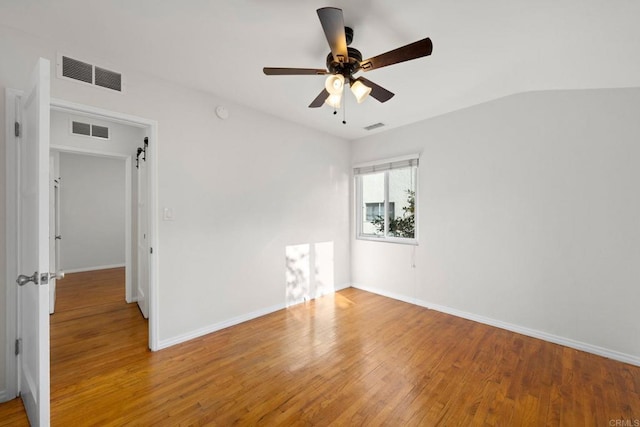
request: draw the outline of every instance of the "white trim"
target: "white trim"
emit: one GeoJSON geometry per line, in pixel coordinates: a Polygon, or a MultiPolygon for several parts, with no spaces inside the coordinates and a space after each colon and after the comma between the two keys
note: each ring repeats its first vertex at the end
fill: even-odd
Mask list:
{"type": "MultiPolygon", "coordinates": [[[[355,197],[353,204],[355,208],[355,236],[356,240],[361,240],[409,245],[418,246],[419,216],[414,212],[414,238],[408,238],[389,236],[387,211],[389,198],[389,176],[390,170],[385,170],[375,173],[384,173],[384,219],[384,232],[382,236],[363,234],[363,212],[362,208],[363,204],[363,193],[362,189],[363,185],[362,179],[366,174],[358,174],[352,173],[355,189],[354,193],[355,197]]],[[[414,185],[414,209],[417,209],[419,188],[418,189],[419,175],[419,164],[410,166],[414,172],[412,180],[415,180],[414,185]]],[[[392,162],[419,159],[410,155],[399,158],[384,160],[372,164],[382,164],[386,162],[392,162]]]]}
{"type": "Polygon", "coordinates": [[[153,125],[157,126],[157,121],[143,118],[131,115],[107,110],[95,107],[59,99],[55,98],[51,98],[51,109],[55,111],[65,112],[80,116],[99,119],[125,125],[132,126],[139,128],[146,128],[153,125]]]}
{"type": "Polygon", "coordinates": [[[0,403],[6,402],[13,399],[14,398],[9,398],[6,390],[0,390],[0,403]]]}
{"type": "Polygon", "coordinates": [[[51,150],[68,153],[75,154],[81,154],[99,157],[104,157],[109,158],[120,159],[124,160],[132,158],[132,155],[122,153],[105,151],[94,149],[83,148],[71,146],[59,145],[52,144],[50,147],[51,150]]]}
{"type": "Polygon", "coordinates": [[[388,237],[377,237],[365,235],[357,235],[356,238],[357,240],[361,240],[377,242],[388,243],[402,244],[407,245],[419,246],[418,240],[415,238],[410,238],[388,237]]]}
{"type": "Polygon", "coordinates": [[[57,111],[67,112],[79,115],[91,116],[114,122],[148,129],[149,149],[146,156],[149,167],[149,200],[148,219],[149,245],[153,250],[153,256],[150,257],[149,266],[149,347],[153,352],[159,349],[159,299],[158,295],[159,283],[158,277],[159,257],[158,222],[157,218],[158,206],[157,188],[158,176],[157,170],[158,132],[158,121],[122,113],[107,110],[91,106],[79,104],[63,100],[51,98],[51,108],[57,111]]]}
{"type": "Polygon", "coordinates": [[[378,289],[354,284],[352,287],[362,290],[423,307],[447,314],[506,330],[560,345],[633,365],[640,366],[640,357],[591,344],[556,335],[530,328],[467,312],[441,305],[423,301],[418,299],[412,298],[378,289]]]}
{"type": "Polygon", "coordinates": [[[128,304],[133,301],[132,290],[133,286],[132,279],[133,262],[132,253],[132,247],[133,243],[132,236],[132,203],[131,199],[132,195],[132,157],[128,156],[125,160],[125,244],[125,300],[128,304]]]}
{"type": "Polygon", "coordinates": [[[376,160],[372,161],[357,163],[352,165],[352,169],[360,168],[378,165],[382,164],[393,163],[403,161],[418,159],[420,158],[420,153],[411,154],[407,155],[390,158],[376,160]]]}
{"type": "Polygon", "coordinates": [[[5,147],[6,151],[5,166],[6,215],[5,222],[5,244],[6,274],[5,278],[6,288],[6,298],[5,305],[6,321],[5,350],[5,399],[10,400],[18,396],[18,378],[17,359],[14,353],[14,343],[17,337],[17,313],[15,301],[17,300],[17,288],[13,285],[18,274],[17,269],[17,235],[19,216],[17,210],[17,178],[18,150],[16,150],[17,140],[15,136],[13,123],[20,120],[19,116],[20,112],[17,103],[19,98],[23,95],[23,91],[5,88],[5,147]]]}
{"type": "Polygon", "coordinates": [[[126,264],[122,263],[121,264],[103,265],[101,266],[87,267],[72,269],[66,269],[64,270],[65,274],[70,274],[84,272],[99,270],[103,270],[108,269],[125,267],[126,269],[126,264]]]}
{"type": "MultiPolygon", "coordinates": [[[[169,339],[160,341],[159,350],[191,340],[235,325],[285,309],[295,306],[296,304],[288,306],[284,303],[268,307],[238,316],[183,334],[177,336],[169,339]]],[[[313,300],[334,294],[338,291],[351,287],[351,284],[341,284],[343,285],[334,286],[334,290],[310,299],[313,300]]]]}
{"type": "MultiPolygon", "coordinates": [[[[350,288],[352,284],[348,283],[346,284],[345,284],[334,286],[334,290],[333,293],[346,289],[350,288]]],[[[329,292],[329,293],[322,295],[329,295],[333,292],[329,292]]]]}
{"type": "Polygon", "coordinates": [[[354,288],[386,297],[415,305],[419,305],[423,306],[425,305],[419,304],[420,300],[403,295],[376,288],[371,287],[358,284],[352,284],[351,286],[354,288]]]}
{"type": "Polygon", "coordinates": [[[286,308],[286,304],[283,303],[268,307],[245,314],[204,327],[172,338],[160,341],[158,349],[162,349],[188,341],[238,324],[260,317],[267,315],[286,308]]]}

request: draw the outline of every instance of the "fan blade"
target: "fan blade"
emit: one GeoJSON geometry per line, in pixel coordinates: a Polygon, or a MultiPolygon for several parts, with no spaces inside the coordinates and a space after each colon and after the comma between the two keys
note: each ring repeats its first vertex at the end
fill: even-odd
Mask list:
{"type": "Polygon", "coordinates": [[[382,103],[386,102],[394,96],[394,94],[386,89],[374,83],[369,80],[362,77],[360,77],[355,81],[359,81],[365,85],[371,88],[370,96],[371,96],[377,100],[382,103]]]}
{"type": "Polygon", "coordinates": [[[328,70],[320,69],[294,68],[282,68],[264,67],[263,71],[265,75],[322,75],[329,74],[328,70]]]}
{"type": "Polygon", "coordinates": [[[329,93],[326,89],[323,89],[323,90],[312,102],[309,106],[309,108],[317,108],[322,106],[330,94],[329,93]]]}
{"type": "Polygon", "coordinates": [[[318,15],[333,56],[334,61],[341,63],[348,61],[348,56],[344,22],[342,9],[330,7],[326,7],[317,10],[318,15]]]}
{"type": "Polygon", "coordinates": [[[368,71],[414,59],[430,55],[433,47],[430,39],[428,37],[424,39],[404,46],[382,54],[368,59],[361,62],[360,66],[363,71],[368,71]]]}

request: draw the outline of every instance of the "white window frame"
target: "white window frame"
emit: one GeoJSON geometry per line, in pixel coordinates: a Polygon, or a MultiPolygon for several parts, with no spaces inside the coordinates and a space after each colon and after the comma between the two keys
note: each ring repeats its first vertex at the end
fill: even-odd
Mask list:
{"type": "Polygon", "coordinates": [[[363,240],[394,243],[414,245],[418,245],[418,194],[419,154],[413,154],[405,156],[371,162],[356,164],[353,168],[355,190],[356,232],[356,239],[363,240]],[[384,213],[388,212],[389,194],[389,173],[392,169],[415,166],[415,204],[414,221],[415,225],[414,238],[406,238],[402,237],[388,236],[388,215],[384,216],[385,222],[383,235],[379,236],[370,234],[364,234],[362,230],[364,205],[362,190],[362,176],[370,174],[384,172],[384,213]],[[406,166],[398,166],[398,165],[406,164],[406,166]],[[414,163],[412,166],[410,162],[414,163]]]}

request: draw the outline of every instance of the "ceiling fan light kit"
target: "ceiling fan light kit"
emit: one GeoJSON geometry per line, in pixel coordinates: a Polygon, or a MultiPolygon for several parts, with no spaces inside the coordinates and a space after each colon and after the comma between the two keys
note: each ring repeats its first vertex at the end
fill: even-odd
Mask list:
{"type": "Polygon", "coordinates": [[[328,76],[325,82],[325,88],[331,95],[335,95],[342,94],[344,86],[345,80],[344,76],[338,74],[335,74],[328,76]]]}
{"type": "Polygon", "coordinates": [[[337,109],[341,108],[342,95],[341,93],[339,94],[331,94],[326,98],[325,103],[335,109],[337,109]]]}
{"type": "Polygon", "coordinates": [[[355,82],[351,84],[351,90],[355,97],[358,103],[362,103],[372,91],[372,88],[367,86],[360,81],[356,80],[355,82]]]}
{"type": "Polygon", "coordinates": [[[358,71],[366,72],[399,63],[431,55],[433,47],[430,39],[426,38],[373,57],[363,60],[362,55],[356,48],[348,47],[353,39],[353,29],[344,26],[343,13],[341,9],[332,7],[318,8],[317,13],[331,51],[327,56],[326,65],[327,69],[285,68],[263,67],[264,75],[329,75],[325,81],[325,87],[308,107],[317,108],[326,103],[335,109],[341,108],[344,85],[348,84],[358,103],[361,103],[370,95],[379,102],[386,102],[395,95],[386,89],[362,77],[353,77],[358,71]]]}

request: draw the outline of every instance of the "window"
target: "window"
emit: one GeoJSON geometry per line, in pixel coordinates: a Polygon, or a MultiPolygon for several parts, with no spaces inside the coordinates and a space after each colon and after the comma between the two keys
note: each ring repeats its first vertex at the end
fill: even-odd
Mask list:
{"type": "Polygon", "coordinates": [[[357,225],[357,237],[363,239],[378,240],[417,244],[416,221],[416,200],[418,159],[416,155],[404,158],[388,160],[373,164],[362,165],[354,168],[354,173],[356,181],[357,225]]]}

